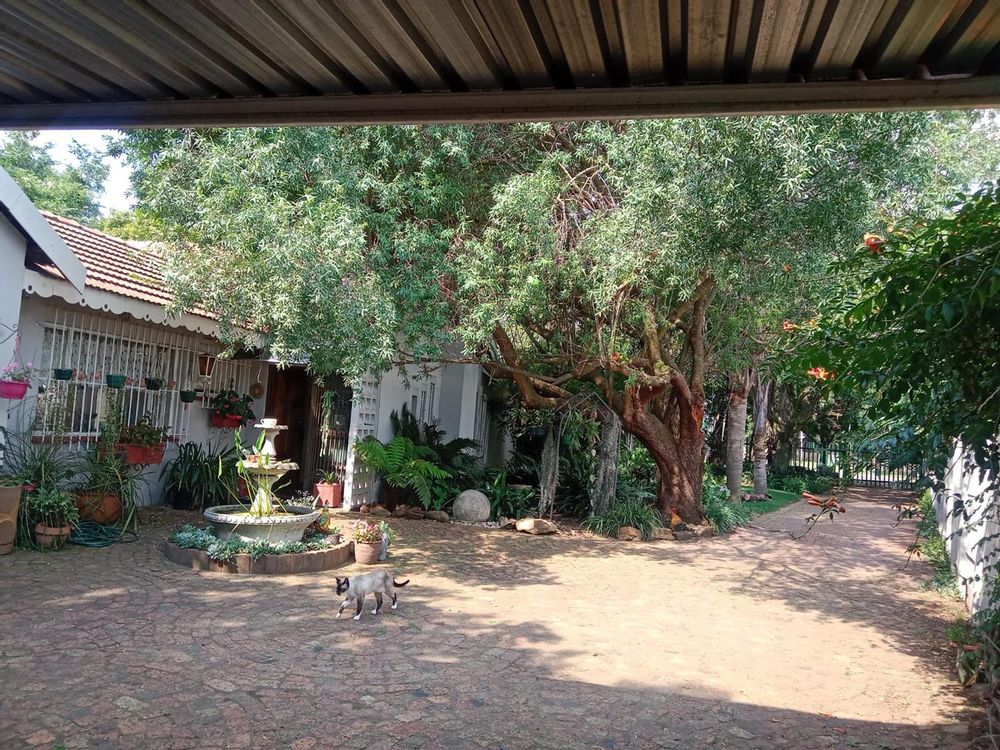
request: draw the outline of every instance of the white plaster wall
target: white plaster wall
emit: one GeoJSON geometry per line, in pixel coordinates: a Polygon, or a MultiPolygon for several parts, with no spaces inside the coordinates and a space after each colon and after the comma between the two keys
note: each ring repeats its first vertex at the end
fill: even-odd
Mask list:
{"type": "Polygon", "coordinates": [[[935,507],[940,531],[958,574],[961,594],[970,613],[975,614],[987,604],[991,577],[985,569],[993,561],[1000,545],[997,539],[986,539],[1000,534],[995,512],[985,523],[981,522],[980,510],[986,502],[995,508],[998,500],[995,493],[985,492],[988,485],[985,473],[967,463],[968,456],[960,445],[955,449],[945,480],[945,488],[935,495],[935,507]]]}
{"type": "MultiPolygon", "coordinates": [[[[19,325],[21,304],[21,288],[23,283],[26,246],[25,238],[4,216],[0,214],[0,325],[0,369],[11,361],[18,339],[12,330],[19,325]]],[[[5,427],[8,419],[8,409],[16,407],[18,402],[3,400],[0,404],[0,427],[5,427]]]]}
{"type": "MultiPolygon", "coordinates": [[[[54,300],[45,299],[34,296],[26,296],[21,307],[22,350],[25,361],[30,359],[40,363],[43,359],[42,346],[44,335],[44,324],[52,320],[54,300]]],[[[213,428],[210,423],[210,410],[197,404],[190,404],[184,414],[187,430],[183,442],[194,441],[215,445],[232,445],[234,441],[234,431],[213,428]]],[[[163,489],[160,477],[161,465],[147,468],[142,476],[140,504],[149,505],[163,502],[163,489]]],[[[33,418],[38,391],[32,387],[25,399],[11,409],[11,429],[24,434],[29,428],[33,418]]],[[[264,416],[268,370],[267,365],[259,367],[254,363],[254,375],[260,369],[260,377],[265,386],[265,395],[253,403],[253,408],[258,417],[264,416]]],[[[241,430],[241,437],[245,445],[252,445],[259,432],[250,426],[241,430]]],[[[164,461],[176,456],[177,445],[169,442],[164,461]]],[[[207,342],[214,341],[208,337],[201,337],[207,342]]],[[[41,374],[45,378],[49,377],[47,372],[41,374]]]]}

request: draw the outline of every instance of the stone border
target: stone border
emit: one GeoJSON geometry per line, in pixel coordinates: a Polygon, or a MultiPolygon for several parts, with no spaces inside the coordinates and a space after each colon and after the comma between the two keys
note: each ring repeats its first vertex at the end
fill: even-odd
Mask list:
{"type": "Polygon", "coordinates": [[[349,541],[342,542],[327,549],[275,555],[265,555],[254,561],[250,555],[245,553],[237,554],[232,561],[222,562],[213,560],[204,551],[180,547],[172,542],[164,541],[160,547],[166,558],[170,561],[197,571],[218,573],[241,574],[269,574],[284,575],[319,572],[337,568],[353,561],[353,543],[349,541]]]}

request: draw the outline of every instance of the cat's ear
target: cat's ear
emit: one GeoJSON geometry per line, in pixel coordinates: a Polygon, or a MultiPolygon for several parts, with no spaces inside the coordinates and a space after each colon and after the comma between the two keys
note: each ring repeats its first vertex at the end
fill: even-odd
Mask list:
{"type": "Polygon", "coordinates": [[[337,583],[340,584],[344,579],[340,577],[335,577],[337,583]]]}

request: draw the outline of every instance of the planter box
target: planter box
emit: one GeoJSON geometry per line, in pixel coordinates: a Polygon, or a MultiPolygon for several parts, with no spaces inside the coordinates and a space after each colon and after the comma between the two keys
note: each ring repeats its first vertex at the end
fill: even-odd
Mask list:
{"type": "Polygon", "coordinates": [[[81,520],[88,520],[103,524],[115,524],[120,520],[122,512],[122,505],[120,500],[117,496],[97,493],[78,493],[74,498],[81,520]]]}
{"type": "Polygon", "coordinates": [[[68,381],[72,379],[73,374],[73,370],[69,368],[55,368],[53,371],[53,378],[58,381],[68,381]]]}
{"type": "Polygon", "coordinates": [[[26,382],[4,380],[0,382],[0,398],[12,400],[19,400],[23,399],[30,384],[26,382]]]}
{"type": "Polygon", "coordinates": [[[330,484],[322,483],[317,483],[313,485],[313,495],[319,499],[317,505],[322,507],[333,508],[338,508],[342,506],[344,484],[339,482],[330,484]]]}
{"type": "Polygon", "coordinates": [[[211,426],[222,429],[238,429],[242,426],[243,418],[237,415],[220,415],[213,413],[211,416],[211,426]]]}
{"type": "Polygon", "coordinates": [[[117,450],[123,453],[125,463],[129,465],[152,465],[162,463],[164,456],[166,443],[153,446],[144,446],[132,444],[123,444],[116,446],[117,450]]]}

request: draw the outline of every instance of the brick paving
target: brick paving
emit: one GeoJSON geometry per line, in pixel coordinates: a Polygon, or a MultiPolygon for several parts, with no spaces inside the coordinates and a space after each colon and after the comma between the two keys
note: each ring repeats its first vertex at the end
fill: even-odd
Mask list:
{"type": "MultiPolygon", "coordinates": [[[[336,621],[333,572],[295,576],[224,576],[184,570],[164,560],[156,547],[172,526],[190,517],[173,511],[148,511],[139,542],[104,550],[72,549],[60,554],[17,553],[0,559],[0,748],[493,748],[967,748],[970,707],[952,682],[943,630],[959,611],[956,604],[924,590],[926,572],[919,562],[903,567],[913,526],[892,527],[888,499],[855,494],[847,513],[800,541],[758,528],[698,542],[621,543],[568,534],[542,538],[430,522],[392,521],[401,534],[390,566],[413,583],[403,590],[398,611],[336,621]]],[[[796,505],[757,521],[770,529],[801,529],[807,506],[796,505]]]]}

